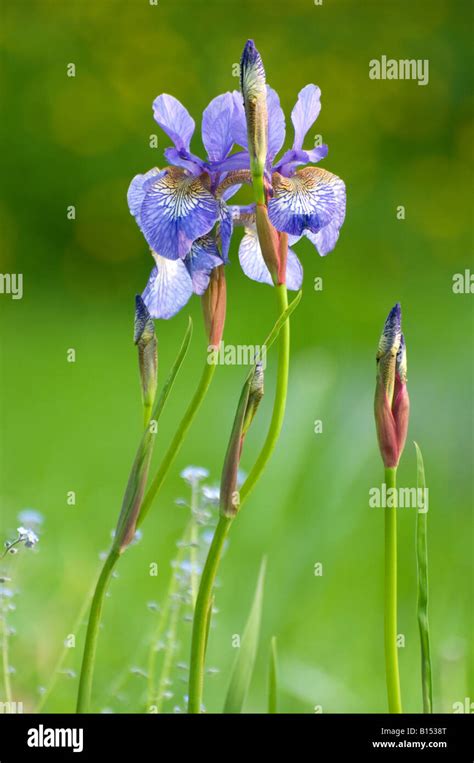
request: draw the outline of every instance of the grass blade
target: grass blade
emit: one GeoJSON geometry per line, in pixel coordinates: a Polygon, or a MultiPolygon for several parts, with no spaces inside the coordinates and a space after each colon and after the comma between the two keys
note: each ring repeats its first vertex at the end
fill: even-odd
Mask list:
{"type": "Polygon", "coordinates": [[[223,713],[241,713],[250,684],[252,676],[257,652],[260,630],[266,562],[265,557],[261,564],[256,588],[252,605],[243,634],[241,644],[233,668],[223,713]]]}
{"type": "MultiPolygon", "coordinates": [[[[428,557],[427,534],[427,511],[422,512],[418,511],[416,523],[416,553],[418,586],[417,605],[417,615],[419,628],[421,648],[421,662],[423,709],[424,713],[432,713],[432,679],[429,624],[428,615],[428,557]]],[[[417,488],[424,491],[426,487],[424,465],[420,448],[415,441],[417,461],[417,488]]]]}
{"type": "Polygon", "coordinates": [[[268,714],[277,714],[278,673],[277,670],[277,655],[276,638],[274,635],[271,640],[270,651],[268,686],[268,714]]]}

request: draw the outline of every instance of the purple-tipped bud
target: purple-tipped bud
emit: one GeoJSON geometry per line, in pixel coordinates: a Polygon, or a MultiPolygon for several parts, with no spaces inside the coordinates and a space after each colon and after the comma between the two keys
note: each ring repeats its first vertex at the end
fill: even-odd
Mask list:
{"type": "Polygon", "coordinates": [[[243,97],[247,123],[248,145],[250,155],[252,174],[259,176],[263,176],[267,156],[268,134],[268,118],[266,84],[265,73],[262,60],[253,40],[248,40],[244,48],[241,60],[240,71],[241,88],[243,97]]]}
{"type": "Polygon", "coordinates": [[[409,414],[409,401],[406,383],[406,349],[401,327],[401,308],[398,302],[388,315],[380,341],[377,356],[377,376],[375,400],[375,416],[378,439],[383,462],[386,467],[397,467],[404,448],[407,433],[409,414]]]}
{"type": "Polygon", "coordinates": [[[140,295],[136,295],[136,302],[134,332],[134,343],[138,346],[139,365],[142,388],[143,403],[146,411],[150,412],[155,397],[157,386],[158,361],[157,354],[157,344],[154,323],[146,306],[140,295]]]}

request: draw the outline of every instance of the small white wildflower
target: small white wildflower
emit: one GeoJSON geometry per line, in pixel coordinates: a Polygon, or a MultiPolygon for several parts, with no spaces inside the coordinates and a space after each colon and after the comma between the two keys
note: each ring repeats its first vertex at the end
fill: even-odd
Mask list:
{"type": "Polygon", "coordinates": [[[39,539],[35,532],[31,529],[21,526],[17,528],[18,538],[19,541],[24,543],[27,548],[32,548],[38,543],[39,539]]]}
{"type": "Polygon", "coordinates": [[[209,475],[209,471],[202,467],[192,466],[188,466],[181,472],[180,476],[191,485],[196,485],[203,479],[207,478],[209,475]]]}
{"type": "Polygon", "coordinates": [[[202,493],[203,497],[207,502],[212,503],[218,503],[220,495],[220,491],[219,487],[215,486],[210,486],[204,485],[202,488],[202,493]]]}

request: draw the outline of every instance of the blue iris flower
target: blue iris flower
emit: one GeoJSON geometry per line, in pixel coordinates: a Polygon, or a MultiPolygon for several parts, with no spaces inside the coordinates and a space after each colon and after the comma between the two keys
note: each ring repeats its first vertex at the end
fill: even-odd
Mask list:
{"type": "Polygon", "coordinates": [[[164,153],[170,165],[162,170],[155,168],[146,173],[135,176],[130,185],[128,193],[129,208],[149,245],[156,263],[142,297],[153,318],[171,318],[186,304],[193,292],[201,296],[207,289],[212,269],[227,262],[233,224],[231,213],[225,202],[239,188],[239,184],[230,185],[217,195],[218,183],[227,176],[226,159],[235,144],[232,137],[235,108],[233,94],[226,93],[215,97],[204,111],[202,121],[202,139],[207,152],[207,162],[190,152],[190,142],[195,130],[195,122],[181,103],[171,95],[164,94],[157,97],[153,104],[154,119],[174,143],[174,147],[167,148],[164,153]]]}
{"type": "MultiPolygon", "coordinates": [[[[294,245],[303,235],[312,242],[322,257],[335,247],[345,215],[346,197],[344,182],[338,176],[318,167],[300,166],[318,162],[327,156],[328,146],[323,145],[308,149],[303,148],[305,137],[320,113],[320,88],[310,83],[301,90],[291,114],[294,131],[293,147],[286,151],[280,159],[276,160],[285,140],[285,117],[280,105],[279,96],[270,86],[266,85],[266,95],[268,118],[267,153],[265,171],[268,194],[268,212],[270,221],[277,231],[288,234],[289,245],[294,245]]],[[[244,225],[245,231],[239,250],[240,263],[246,275],[256,281],[273,284],[273,280],[263,259],[256,232],[255,221],[252,206],[243,208],[233,207],[234,223],[244,225]]],[[[233,167],[236,170],[250,166],[246,117],[241,93],[235,90],[233,94],[235,104],[233,133],[234,143],[241,146],[244,150],[234,154],[233,167]]],[[[291,289],[300,289],[303,273],[301,263],[291,247],[288,252],[287,271],[287,286],[291,289]]]]}

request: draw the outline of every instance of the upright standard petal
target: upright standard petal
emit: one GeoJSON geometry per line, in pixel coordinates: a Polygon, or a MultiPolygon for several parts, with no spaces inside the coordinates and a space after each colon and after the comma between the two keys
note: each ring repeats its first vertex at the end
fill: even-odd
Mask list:
{"type": "Polygon", "coordinates": [[[186,108],[173,96],[166,94],[162,94],[155,99],[153,103],[153,112],[155,120],[163,130],[171,139],[178,150],[189,150],[190,145],[190,141],[194,133],[195,123],[186,108]]]}
{"type": "Polygon", "coordinates": [[[152,271],[146,287],[142,295],[143,300],[152,318],[170,319],[187,303],[193,292],[193,286],[191,276],[182,260],[170,260],[153,253],[156,263],[152,271]]]}
{"type": "Polygon", "coordinates": [[[291,118],[294,126],[295,134],[293,148],[298,149],[302,149],[305,136],[316,120],[320,112],[321,108],[320,98],[321,92],[319,88],[313,84],[307,84],[299,93],[297,102],[292,111],[291,118]]]}
{"type": "Polygon", "coordinates": [[[184,260],[184,263],[191,277],[194,292],[199,295],[203,295],[209,284],[210,277],[212,270],[222,264],[215,238],[211,233],[196,240],[193,244],[190,251],[184,260]]]}
{"type": "Polygon", "coordinates": [[[203,112],[202,125],[202,139],[210,161],[219,161],[225,158],[233,147],[233,125],[234,101],[231,93],[227,92],[214,98],[209,104],[203,112]]]}
{"type": "Polygon", "coordinates": [[[286,131],[285,126],[285,118],[284,113],[280,105],[280,100],[278,94],[274,89],[267,85],[267,99],[268,121],[268,149],[267,162],[270,166],[275,157],[283,146],[286,131]]]}
{"type": "Polygon", "coordinates": [[[243,96],[241,92],[237,91],[233,91],[232,95],[234,108],[233,107],[232,130],[234,143],[243,148],[247,148],[248,144],[247,128],[243,96]]]}
{"type": "Polygon", "coordinates": [[[328,171],[313,167],[308,167],[298,171],[292,178],[286,178],[278,173],[274,173],[272,178],[273,190],[273,197],[269,200],[268,207],[270,220],[277,230],[286,232],[291,235],[299,236],[307,229],[314,233],[318,232],[332,221],[345,204],[345,186],[342,180],[328,171]]]}
{"type": "Polygon", "coordinates": [[[169,259],[184,258],[197,238],[209,232],[218,218],[219,210],[218,203],[207,187],[207,176],[191,176],[178,167],[170,167],[156,179],[147,180],[145,196],[140,209],[142,231],[152,250],[169,259]]]}

